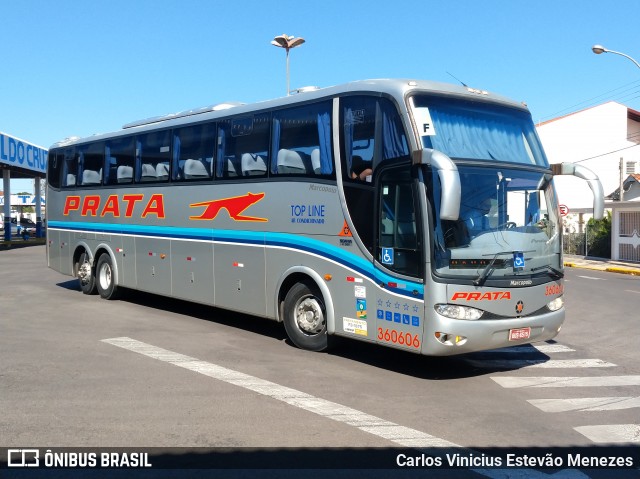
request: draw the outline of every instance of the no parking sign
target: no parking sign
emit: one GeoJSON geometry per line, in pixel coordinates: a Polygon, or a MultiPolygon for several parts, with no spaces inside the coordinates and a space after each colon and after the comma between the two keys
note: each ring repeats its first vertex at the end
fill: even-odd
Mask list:
{"type": "Polygon", "coordinates": [[[559,205],[559,207],[560,215],[564,217],[565,216],[569,213],[569,208],[565,205],[559,205]]]}

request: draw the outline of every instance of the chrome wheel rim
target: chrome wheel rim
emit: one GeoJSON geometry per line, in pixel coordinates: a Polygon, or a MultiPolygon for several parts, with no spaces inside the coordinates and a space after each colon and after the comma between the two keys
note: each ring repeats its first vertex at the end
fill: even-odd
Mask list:
{"type": "Polygon", "coordinates": [[[321,305],[315,297],[311,296],[307,296],[300,299],[296,304],[294,309],[295,323],[302,332],[308,335],[313,335],[318,334],[324,330],[325,320],[321,305]]]}
{"type": "Polygon", "coordinates": [[[100,285],[103,290],[107,290],[110,287],[112,279],[112,271],[110,265],[105,263],[100,267],[99,278],[100,285]]]}
{"type": "Polygon", "coordinates": [[[91,278],[91,266],[89,262],[88,261],[84,261],[79,267],[77,275],[82,285],[85,285],[89,283],[91,278]]]}

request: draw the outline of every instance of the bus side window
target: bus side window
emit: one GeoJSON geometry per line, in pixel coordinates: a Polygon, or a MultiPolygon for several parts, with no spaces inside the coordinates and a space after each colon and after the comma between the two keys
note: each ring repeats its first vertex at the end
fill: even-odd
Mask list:
{"type": "Polygon", "coordinates": [[[52,187],[58,189],[61,185],[61,174],[63,158],[63,154],[57,150],[50,150],[48,154],[47,165],[47,174],[48,184],[52,187]]]}
{"type": "Polygon", "coordinates": [[[376,142],[376,97],[347,97],[341,100],[341,114],[342,140],[341,144],[343,177],[348,180],[371,182],[373,170],[376,142]]]}
{"type": "Polygon", "coordinates": [[[128,184],[133,182],[133,177],[135,162],[135,144],[134,137],[119,137],[111,140],[107,142],[107,146],[105,150],[106,155],[105,168],[107,169],[105,181],[106,184],[128,184]]]}
{"type": "Polygon", "coordinates": [[[168,181],[168,167],[170,159],[171,150],[170,145],[171,132],[167,130],[148,133],[138,136],[136,148],[136,182],[161,182],[168,181]],[[161,176],[157,175],[161,172],[161,176]]]}
{"type": "Polygon", "coordinates": [[[282,110],[274,112],[272,150],[274,154],[271,166],[271,173],[275,175],[298,175],[309,176],[324,175],[328,176],[333,174],[333,165],[331,135],[331,102],[325,102],[282,110]]]}
{"type": "Polygon", "coordinates": [[[174,131],[174,137],[173,146],[174,150],[173,161],[173,179],[180,181],[188,181],[207,180],[212,177],[213,162],[216,138],[216,123],[207,123],[181,128],[174,131]]]}
{"type": "Polygon", "coordinates": [[[269,144],[270,114],[261,114],[251,117],[242,117],[224,121],[220,123],[218,137],[216,171],[216,178],[257,177],[266,177],[267,171],[269,144]]]}
{"type": "Polygon", "coordinates": [[[401,119],[393,103],[388,99],[376,97],[357,96],[341,98],[341,112],[342,140],[341,144],[343,175],[346,180],[371,182],[374,169],[382,162],[393,160],[408,160],[409,150],[401,119]]]}
{"type": "Polygon", "coordinates": [[[100,142],[80,146],[79,164],[78,173],[79,184],[85,186],[93,186],[100,185],[102,181],[104,158],[104,143],[100,142]]]}
{"type": "Polygon", "coordinates": [[[76,148],[72,147],[73,148],[66,148],[64,151],[64,158],[62,178],[62,186],[65,187],[75,186],[77,181],[78,163],[78,156],[76,152],[76,148]]]}

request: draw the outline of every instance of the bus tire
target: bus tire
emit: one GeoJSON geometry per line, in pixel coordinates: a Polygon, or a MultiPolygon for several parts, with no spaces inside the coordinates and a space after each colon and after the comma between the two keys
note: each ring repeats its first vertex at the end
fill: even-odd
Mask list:
{"type": "Polygon", "coordinates": [[[87,295],[91,295],[96,294],[97,290],[95,277],[88,253],[85,251],[80,256],[75,266],[76,277],[78,278],[80,288],[83,293],[87,295]]]}
{"type": "Polygon", "coordinates": [[[110,255],[107,253],[103,253],[99,258],[96,269],[96,281],[98,292],[103,299],[116,299],[118,295],[118,288],[115,282],[115,277],[113,269],[113,264],[110,255]]]}
{"type": "Polygon", "coordinates": [[[295,345],[301,349],[312,351],[325,351],[328,347],[328,340],[325,305],[321,295],[316,287],[311,287],[305,283],[295,283],[285,296],[283,311],[283,322],[288,336],[295,345]]]}

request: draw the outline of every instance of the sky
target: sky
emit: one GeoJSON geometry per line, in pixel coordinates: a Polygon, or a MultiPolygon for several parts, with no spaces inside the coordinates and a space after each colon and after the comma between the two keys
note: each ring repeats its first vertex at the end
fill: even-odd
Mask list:
{"type": "MultiPolygon", "coordinates": [[[[229,101],[256,102],[286,95],[285,51],[270,44],[273,37],[284,33],[305,38],[306,42],[290,52],[291,88],[314,85],[322,87],[371,78],[410,78],[458,83],[497,93],[528,104],[535,122],[544,121],[608,101],[617,101],[640,111],[640,69],[626,58],[611,53],[596,55],[590,49],[596,43],[640,60],[639,36],[640,0],[595,1],[591,0],[324,0],[320,1],[208,0],[0,0],[2,24],[0,31],[0,131],[46,148],[61,139],[119,130],[126,122],[229,101]]],[[[32,180],[12,180],[11,191],[33,191],[32,180]]]]}

